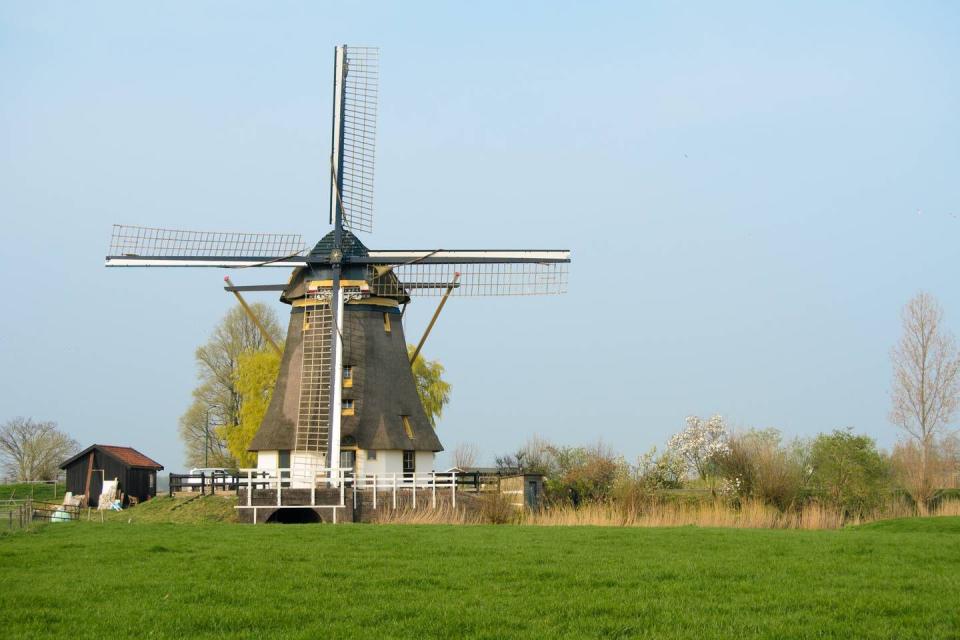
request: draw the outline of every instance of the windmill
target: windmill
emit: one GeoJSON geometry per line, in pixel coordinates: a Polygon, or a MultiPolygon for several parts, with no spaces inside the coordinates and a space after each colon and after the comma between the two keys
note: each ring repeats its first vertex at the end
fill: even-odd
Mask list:
{"type": "Polygon", "coordinates": [[[114,225],[106,267],[196,267],[293,269],[287,285],[234,286],[227,277],[228,292],[281,291],[280,299],[291,306],[290,322],[277,382],[270,406],[249,449],[257,452],[259,469],[291,469],[291,486],[309,486],[318,469],[356,468],[358,472],[406,472],[432,465],[434,453],[443,449],[417,395],[401,319],[412,297],[443,296],[427,334],[447,298],[565,293],[569,250],[369,250],[355,234],[373,229],[373,184],[379,52],[376,48],[345,46],[335,47],[329,213],[332,230],[310,249],[297,234],[225,233],[114,225]]]}

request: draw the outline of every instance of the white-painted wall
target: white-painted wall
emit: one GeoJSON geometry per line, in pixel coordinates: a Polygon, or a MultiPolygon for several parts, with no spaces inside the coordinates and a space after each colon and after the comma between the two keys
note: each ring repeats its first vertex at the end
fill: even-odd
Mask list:
{"type": "Polygon", "coordinates": [[[263,450],[258,451],[256,468],[263,470],[276,470],[278,463],[278,450],[263,450]]]}
{"type": "Polygon", "coordinates": [[[415,457],[416,473],[427,473],[434,470],[435,453],[428,451],[417,451],[415,457]]]}
{"type": "MultiPolygon", "coordinates": [[[[389,474],[394,473],[399,474],[403,472],[403,450],[377,450],[377,460],[367,460],[367,451],[359,450],[357,458],[357,475],[389,474]]],[[[427,451],[416,451],[416,473],[427,473],[434,470],[435,453],[427,451]]]]}

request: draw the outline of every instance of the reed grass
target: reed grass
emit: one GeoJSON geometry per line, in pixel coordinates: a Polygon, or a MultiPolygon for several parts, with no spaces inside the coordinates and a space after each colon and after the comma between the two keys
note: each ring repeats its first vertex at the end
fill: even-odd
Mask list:
{"type": "MultiPolygon", "coordinates": [[[[902,501],[891,501],[876,511],[862,516],[848,516],[839,510],[815,503],[806,504],[801,508],[782,511],[761,501],[753,500],[735,506],[722,501],[706,501],[690,503],[668,503],[654,502],[632,507],[616,504],[590,504],[575,508],[571,506],[555,506],[538,511],[517,512],[510,524],[532,526],[672,527],[692,526],[717,528],[764,529],[826,530],[884,520],[922,515],[922,517],[960,516],[960,500],[945,501],[925,514],[919,514],[913,506],[902,501]]],[[[383,524],[449,524],[468,525],[489,524],[490,520],[482,509],[460,507],[454,508],[447,505],[437,509],[412,509],[384,510],[377,515],[376,522],[383,524]]]]}

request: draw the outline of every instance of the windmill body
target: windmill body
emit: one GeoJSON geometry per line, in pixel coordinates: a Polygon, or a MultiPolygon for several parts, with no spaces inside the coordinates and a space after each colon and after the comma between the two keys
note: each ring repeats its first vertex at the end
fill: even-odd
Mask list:
{"type": "Polygon", "coordinates": [[[401,315],[413,297],[449,295],[455,297],[554,294],[565,292],[569,250],[369,250],[354,233],[372,230],[373,177],[378,69],[378,50],[341,46],[335,48],[331,165],[330,222],[334,228],[310,249],[298,235],[200,232],[115,225],[107,265],[116,267],[181,266],[239,269],[255,267],[292,269],[287,285],[227,286],[230,291],[281,291],[281,301],[291,306],[289,326],[278,377],[270,406],[249,448],[258,455],[257,470],[283,479],[285,487],[314,487],[321,469],[329,478],[343,478],[342,468],[357,476],[419,473],[432,470],[434,455],[443,448],[420,402],[410,365],[401,315]]]}

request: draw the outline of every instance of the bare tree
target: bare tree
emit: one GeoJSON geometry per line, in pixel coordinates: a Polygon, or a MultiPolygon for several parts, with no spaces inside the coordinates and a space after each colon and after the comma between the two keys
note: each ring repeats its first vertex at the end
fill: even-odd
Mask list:
{"type": "Polygon", "coordinates": [[[17,417],[7,421],[0,428],[0,462],[4,467],[5,474],[16,481],[39,480],[50,480],[55,478],[60,463],[78,450],[79,444],[57,428],[56,423],[48,421],[35,421],[30,418],[17,417]]]}
{"type": "Polygon", "coordinates": [[[890,421],[904,431],[917,446],[918,456],[914,484],[921,488],[915,497],[929,496],[934,473],[929,468],[933,450],[939,437],[946,434],[960,402],[960,357],[954,337],[942,326],[943,316],[942,308],[931,294],[921,292],[909,301],[902,311],[903,333],[900,341],[891,354],[894,372],[890,421]]]}
{"type": "Polygon", "coordinates": [[[479,455],[479,451],[477,446],[471,443],[460,443],[452,450],[452,461],[454,466],[460,469],[468,469],[476,466],[479,455]]]}

